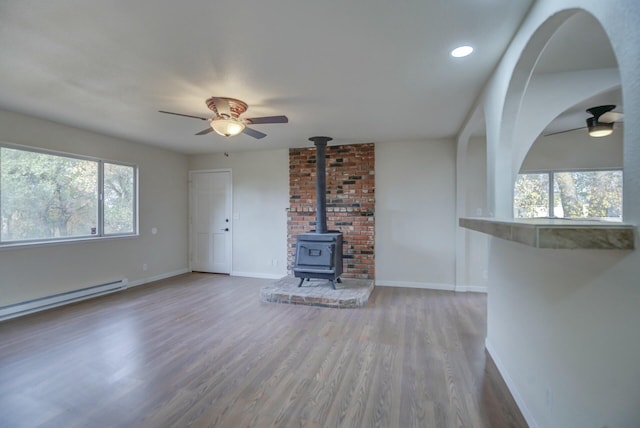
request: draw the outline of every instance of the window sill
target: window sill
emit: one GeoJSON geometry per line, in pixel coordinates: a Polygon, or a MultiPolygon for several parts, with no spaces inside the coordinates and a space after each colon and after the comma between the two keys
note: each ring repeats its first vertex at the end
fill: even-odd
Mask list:
{"type": "Polygon", "coordinates": [[[491,235],[503,239],[516,242],[537,248],[562,249],[607,249],[630,250],[635,249],[635,226],[630,224],[587,220],[583,221],[558,219],[528,219],[502,220],[491,218],[460,218],[458,223],[461,227],[491,235]]]}
{"type": "Polygon", "coordinates": [[[9,250],[35,248],[60,245],[64,245],[80,243],[95,242],[116,240],[136,238],[141,235],[137,233],[135,234],[118,235],[99,237],[73,238],[74,239],[62,239],[53,241],[39,242],[26,242],[6,244],[0,244],[0,251],[9,250]]]}

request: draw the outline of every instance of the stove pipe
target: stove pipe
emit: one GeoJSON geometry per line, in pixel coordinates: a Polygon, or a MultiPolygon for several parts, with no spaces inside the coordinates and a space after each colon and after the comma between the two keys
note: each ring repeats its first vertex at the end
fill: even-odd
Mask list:
{"type": "Polygon", "coordinates": [[[309,138],[309,140],[313,142],[316,147],[316,202],[317,206],[316,213],[316,233],[320,234],[327,233],[326,208],[326,148],[327,142],[333,139],[329,137],[318,136],[309,138]]]}

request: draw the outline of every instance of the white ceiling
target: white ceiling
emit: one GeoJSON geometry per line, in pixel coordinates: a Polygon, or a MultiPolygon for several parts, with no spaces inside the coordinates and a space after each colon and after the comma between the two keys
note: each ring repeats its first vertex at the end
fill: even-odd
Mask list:
{"type": "Polygon", "coordinates": [[[0,0],[0,108],[27,114],[113,136],[186,153],[197,153],[309,146],[308,137],[327,134],[339,141],[381,142],[454,137],[528,9],[532,0],[451,0],[444,2],[417,0],[329,0],[315,1],[259,0],[119,1],[86,2],[69,0],[31,1],[0,0]],[[193,136],[206,127],[206,122],[158,113],[159,109],[200,116],[211,116],[204,99],[214,95],[243,99],[250,107],[245,117],[287,114],[290,124],[255,125],[269,136],[259,141],[245,135],[227,138],[216,135],[193,136]],[[456,60],[448,55],[449,51],[462,43],[476,47],[473,56],[456,60]]]}

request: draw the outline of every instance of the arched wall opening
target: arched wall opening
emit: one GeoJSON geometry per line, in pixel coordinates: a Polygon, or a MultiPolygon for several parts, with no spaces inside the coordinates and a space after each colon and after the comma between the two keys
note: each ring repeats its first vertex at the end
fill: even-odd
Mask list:
{"type": "MultiPolygon", "coordinates": [[[[516,126],[520,113],[523,97],[527,90],[535,66],[546,45],[558,29],[569,17],[578,12],[578,9],[559,12],[543,23],[525,45],[512,72],[499,119],[500,128],[496,129],[487,121],[487,149],[488,153],[487,170],[493,172],[487,176],[487,203],[493,216],[501,218],[512,218],[513,182],[515,175],[512,159],[516,143],[516,126]]],[[[485,106],[485,111],[489,120],[492,108],[485,106]]]]}
{"type": "Polygon", "coordinates": [[[517,195],[520,203],[528,207],[526,214],[519,209],[519,215],[536,217],[540,216],[614,219],[613,212],[621,219],[621,181],[623,136],[622,123],[614,124],[614,134],[601,138],[591,137],[587,131],[586,120],[590,115],[586,109],[604,105],[614,105],[617,112],[623,112],[620,78],[617,60],[607,35],[598,21],[588,12],[577,10],[560,24],[537,57],[524,92],[520,94],[518,116],[511,122],[512,142],[512,183],[516,182],[518,173],[528,172],[541,173],[527,177],[549,178],[546,191],[532,186],[533,182],[518,182],[517,195]],[[535,212],[531,210],[534,198],[539,197],[542,190],[546,200],[535,212]],[[616,189],[610,188],[612,177],[620,184],[616,189]]]}
{"type": "MultiPolygon", "coordinates": [[[[640,416],[637,400],[640,374],[637,358],[640,353],[640,312],[636,309],[640,294],[637,279],[640,274],[640,256],[636,231],[636,250],[539,249],[494,237],[490,238],[487,349],[498,366],[530,426],[636,426],[640,416]]],[[[622,162],[624,169],[624,222],[637,225],[640,221],[640,84],[637,71],[640,67],[640,27],[640,3],[622,0],[603,2],[592,0],[543,0],[535,3],[488,86],[484,101],[487,120],[489,198],[497,216],[511,217],[514,177],[525,164],[527,155],[535,146],[534,140],[553,118],[586,100],[619,89],[625,115],[624,126],[618,129],[623,136],[622,162]],[[604,31],[618,64],[617,74],[601,70],[603,79],[610,79],[591,93],[582,91],[582,85],[575,84],[572,102],[560,103],[547,119],[529,125],[536,130],[525,131],[522,121],[528,110],[527,92],[536,85],[534,73],[544,49],[551,43],[554,35],[573,17],[589,15],[604,31]],[[527,132],[532,133],[530,139],[521,139],[527,132]]],[[[597,73],[590,68],[582,76],[597,73]]]]}

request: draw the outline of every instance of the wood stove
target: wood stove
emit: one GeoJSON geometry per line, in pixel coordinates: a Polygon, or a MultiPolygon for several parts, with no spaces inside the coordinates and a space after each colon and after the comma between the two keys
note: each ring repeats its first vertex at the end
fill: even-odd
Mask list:
{"type": "Polygon", "coordinates": [[[304,281],[312,278],[321,279],[327,279],[335,290],[335,282],[341,283],[340,277],[343,271],[342,248],[343,240],[342,233],[338,231],[328,231],[326,220],[326,176],[325,157],[327,142],[333,139],[329,137],[312,137],[309,141],[313,141],[316,147],[316,231],[304,233],[297,236],[295,258],[293,270],[295,278],[300,278],[299,288],[304,281]]]}

